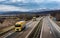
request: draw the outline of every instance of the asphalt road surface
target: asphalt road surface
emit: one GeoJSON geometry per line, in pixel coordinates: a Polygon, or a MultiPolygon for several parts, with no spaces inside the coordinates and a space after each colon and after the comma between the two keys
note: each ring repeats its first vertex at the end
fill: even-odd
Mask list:
{"type": "Polygon", "coordinates": [[[54,34],[52,33],[50,27],[49,26],[49,22],[47,17],[46,16],[43,20],[43,24],[42,33],[42,37],[40,38],[55,38],[54,34]]]}

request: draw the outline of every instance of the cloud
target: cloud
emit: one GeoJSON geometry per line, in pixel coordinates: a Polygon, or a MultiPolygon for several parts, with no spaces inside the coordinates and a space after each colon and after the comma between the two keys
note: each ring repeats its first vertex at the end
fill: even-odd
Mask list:
{"type": "Polygon", "coordinates": [[[60,0],[50,0],[48,1],[53,1],[60,2],[60,0]]]}
{"type": "Polygon", "coordinates": [[[29,0],[4,0],[0,1],[0,2],[7,3],[16,3],[20,2],[25,3],[32,2],[29,0]]]}
{"type": "Polygon", "coordinates": [[[12,3],[21,2],[24,0],[9,0],[9,2],[14,2],[12,3]]]}
{"type": "Polygon", "coordinates": [[[45,1],[46,0],[33,0],[33,2],[37,3],[41,3],[45,1]]]}
{"type": "Polygon", "coordinates": [[[12,3],[20,2],[25,3],[40,3],[51,2],[60,2],[60,0],[0,0],[0,2],[3,2],[4,3],[3,1],[5,1],[5,3],[12,3]]]}
{"type": "Polygon", "coordinates": [[[21,11],[25,12],[26,10],[26,12],[31,10],[33,9],[29,9],[18,7],[6,5],[0,5],[0,11],[21,11]]]}
{"type": "Polygon", "coordinates": [[[34,10],[36,7],[38,11],[41,8],[42,9],[42,8],[59,8],[60,7],[60,4],[59,4],[60,0],[0,0],[0,2],[1,2],[6,5],[0,5],[0,11],[31,11],[31,10],[34,10]],[[24,4],[24,3],[28,3],[28,4],[24,4]],[[27,8],[31,8],[31,9],[27,9],[27,8]],[[18,7],[18,6],[20,6],[18,7]],[[21,3],[20,2],[21,2],[21,3]],[[11,3],[11,4],[10,3],[11,3]],[[37,4],[36,3],[37,3],[37,4]],[[41,3],[41,4],[40,4],[41,3]],[[15,4],[16,4],[16,5],[15,4]],[[22,5],[23,4],[23,5],[22,5]],[[34,5],[33,4],[34,4],[34,5]],[[36,6],[35,5],[36,5],[36,6]],[[38,7],[39,6],[39,7],[38,7]],[[37,7],[38,7],[38,8],[37,7]],[[9,9],[8,8],[9,8],[9,9]],[[34,8],[34,9],[33,8],[34,8]]]}
{"type": "Polygon", "coordinates": [[[60,2],[60,0],[33,0],[33,2],[38,3],[45,3],[54,2],[58,2],[56,3],[60,2]]]}
{"type": "Polygon", "coordinates": [[[5,0],[0,0],[0,2],[7,1],[5,0]]]}

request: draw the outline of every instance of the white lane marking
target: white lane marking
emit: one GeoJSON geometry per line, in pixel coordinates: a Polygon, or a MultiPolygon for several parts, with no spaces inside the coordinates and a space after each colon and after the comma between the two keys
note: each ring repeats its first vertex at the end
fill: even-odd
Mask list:
{"type": "Polygon", "coordinates": [[[33,22],[34,21],[31,21],[26,24],[26,28],[29,28],[30,26],[33,22]]]}
{"type": "Polygon", "coordinates": [[[50,33],[51,34],[52,34],[51,30],[50,33]]]}
{"type": "Polygon", "coordinates": [[[5,38],[10,35],[14,33],[15,32],[9,32],[11,33],[7,33],[7,34],[2,36],[2,38],[5,38]]]}

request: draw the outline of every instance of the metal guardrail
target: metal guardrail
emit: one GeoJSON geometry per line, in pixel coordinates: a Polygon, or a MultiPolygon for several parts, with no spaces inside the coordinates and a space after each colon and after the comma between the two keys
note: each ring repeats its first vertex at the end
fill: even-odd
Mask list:
{"type": "Polygon", "coordinates": [[[36,24],[35,25],[33,29],[32,27],[32,29],[27,35],[25,38],[38,38],[40,33],[40,25],[41,19],[44,17],[41,17],[40,21],[36,24]]]}
{"type": "Polygon", "coordinates": [[[60,38],[60,27],[55,23],[48,17],[49,21],[51,25],[50,26],[52,31],[56,37],[56,38],[60,38]]]}

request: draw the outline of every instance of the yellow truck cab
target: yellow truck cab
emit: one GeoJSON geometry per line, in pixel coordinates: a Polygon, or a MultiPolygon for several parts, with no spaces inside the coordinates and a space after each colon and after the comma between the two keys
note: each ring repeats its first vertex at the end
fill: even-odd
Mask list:
{"type": "Polygon", "coordinates": [[[20,22],[16,22],[15,27],[15,31],[21,31],[24,27],[25,29],[26,23],[25,21],[24,21],[18,21],[20,22]]]}

